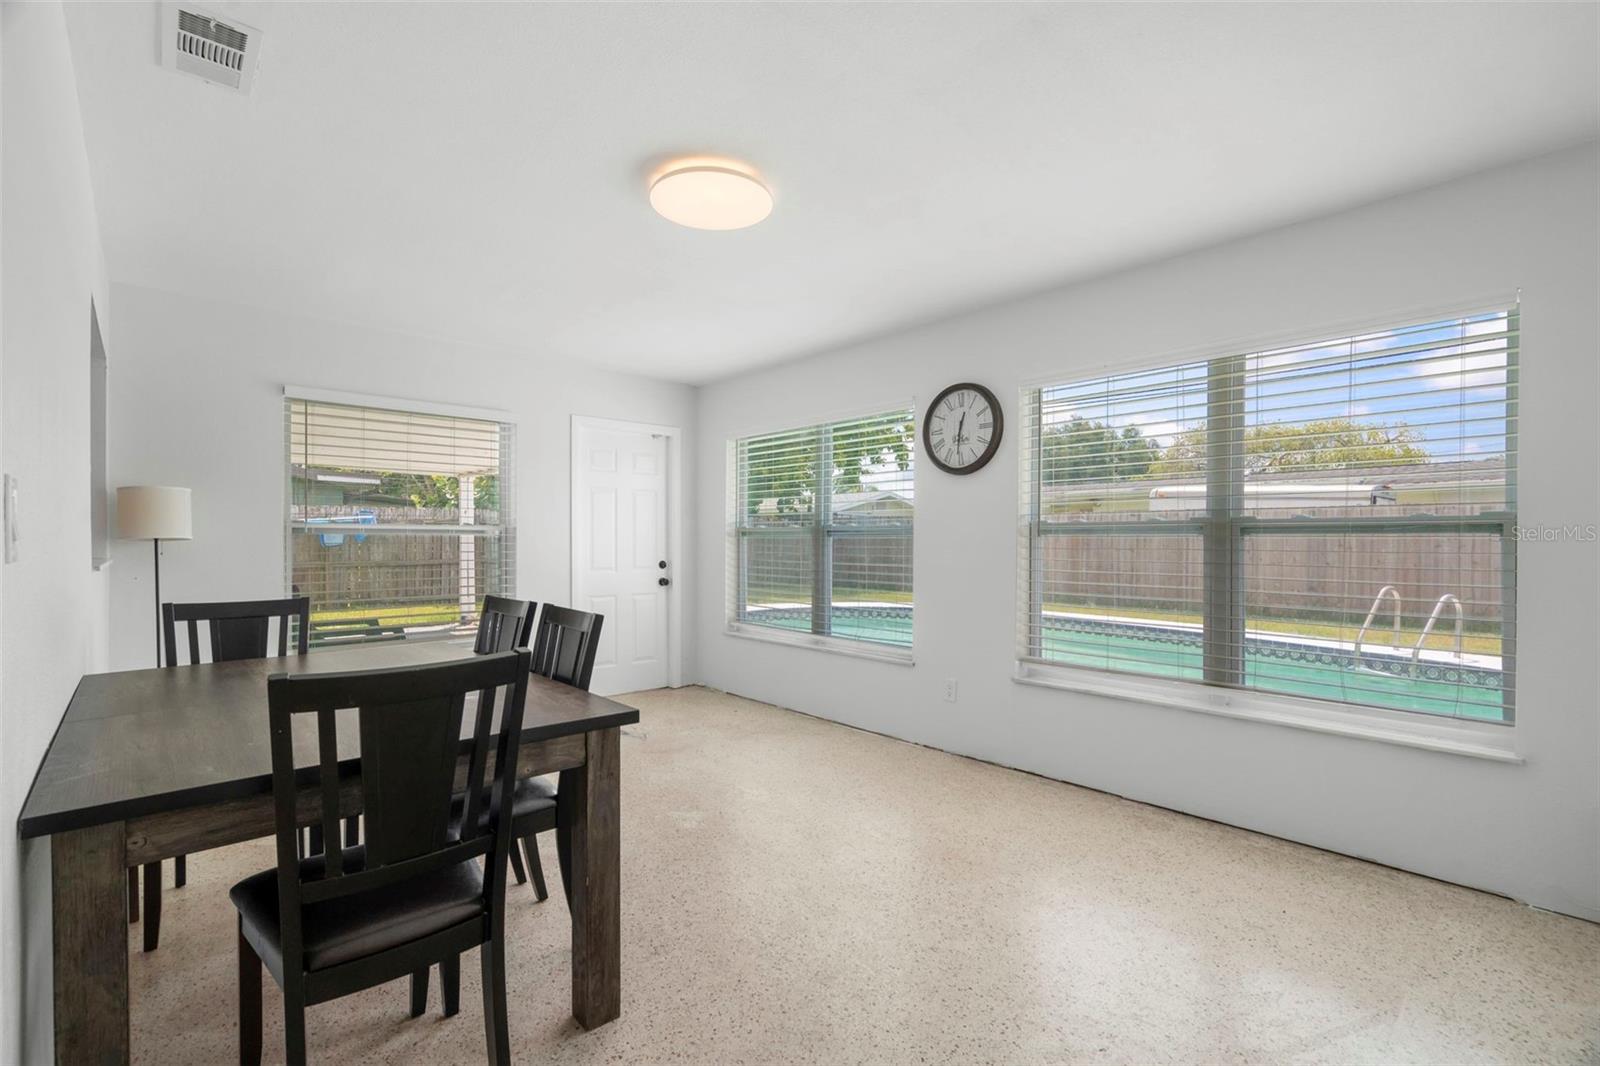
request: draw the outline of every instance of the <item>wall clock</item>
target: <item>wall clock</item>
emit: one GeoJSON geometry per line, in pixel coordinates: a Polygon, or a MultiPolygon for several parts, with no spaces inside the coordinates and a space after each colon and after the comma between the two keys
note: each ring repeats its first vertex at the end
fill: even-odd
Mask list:
{"type": "Polygon", "coordinates": [[[1003,430],[1003,413],[992,392],[984,386],[973,383],[958,383],[945,388],[928,407],[923,420],[923,438],[924,452],[940,470],[957,475],[971,474],[987,464],[998,450],[1003,430]]]}

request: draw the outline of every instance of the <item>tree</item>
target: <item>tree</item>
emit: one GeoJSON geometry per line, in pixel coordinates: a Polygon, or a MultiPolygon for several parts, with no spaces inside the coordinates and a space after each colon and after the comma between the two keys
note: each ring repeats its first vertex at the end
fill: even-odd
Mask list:
{"type": "Polygon", "coordinates": [[[769,500],[776,515],[809,514],[813,507],[819,454],[826,448],[831,451],[830,490],[833,495],[862,491],[870,473],[906,470],[910,465],[913,442],[913,425],[909,419],[887,417],[780,436],[752,443],[745,454],[746,515],[754,518],[769,500]]]}
{"type": "MultiPolygon", "coordinates": [[[[1246,471],[1253,475],[1296,469],[1328,469],[1377,464],[1405,464],[1423,462],[1429,457],[1420,431],[1406,425],[1356,421],[1343,417],[1314,420],[1298,424],[1270,424],[1247,427],[1244,435],[1246,471]]],[[[1207,449],[1206,426],[1202,424],[1179,432],[1150,469],[1149,476],[1167,478],[1202,477],[1205,473],[1207,449]]]]}
{"type": "Polygon", "coordinates": [[[1044,478],[1052,484],[1120,481],[1144,477],[1160,457],[1160,450],[1154,441],[1144,437],[1139,427],[1127,426],[1120,430],[1099,421],[1074,415],[1068,421],[1046,427],[1040,439],[1044,478]]]}
{"type": "MultiPolygon", "coordinates": [[[[459,507],[459,481],[455,476],[386,473],[381,475],[380,493],[387,498],[409,499],[413,507],[452,510],[459,507]]],[[[494,509],[499,506],[497,475],[479,475],[474,480],[473,498],[475,507],[481,509],[494,509]]]]}

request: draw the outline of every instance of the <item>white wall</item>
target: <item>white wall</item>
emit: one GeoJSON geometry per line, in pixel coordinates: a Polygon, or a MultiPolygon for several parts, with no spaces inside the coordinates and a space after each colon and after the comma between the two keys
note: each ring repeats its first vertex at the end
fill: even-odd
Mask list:
{"type": "Polygon", "coordinates": [[[89,315],[93,295],[112,366],[117,356],[66,27],[59,4],[5,4],[0,10],[0,202],[5,213],[0,271],[0,467],[20,480],[21,558],[0,568],[0,835],[0,1062],[23,1061],[23,1035],[50,1031],[48,848],[36,841],[20,848],[14,828],[20,805],[80,675],[105,667],[105,575],[91,569],[89,501],[89,315]]]}
{"type": "MultiPolygon", "coordinates": [[[[163,545],[162,598],[171,600],[261,598],[284,594],[284,421],[282,388],[287,384],[508,410],[518,424],[518,595],[543,602],[570,603],[570,416],[593,415],[689,428],[693,413],[693,389],[635,376],[553,365],[530,355],[288,316],[119,284],[113,291],[118,310],[118,337],[111,403],[109,474],[113,485],[147,483],[189,486],[193,490],[194,540],[163,545]]],[[[154,624],[151,548],[146,541],[113,544],[111,661],[114,669],[139,668],[152,664],[154,624]]]]}
{"type": "Polygon", "coordinates": [[[1600,728],[1597,724],[1597,544],[1572,541],[1529,543],[1519,549],[1518,743],[1527,763],[1514,765],[1016,684],[1010,680],[1014,652],[1018,418],[990,467],[965,479],[918,469],[915,560],[917,665],[910,668],[739,639],[723,633],[725,444],[730,437],[912,398],[924,404],[944,385],[969,378],[988,384],[1014,411],[1019,384],[1046,375],[1072,375],[1113,363],[1287,335],[1316,338],[1323,329],[1522,291],[1520,521],[1556,525],[1599,522],[1597,455],[1597,152],[1592,145],[708,386],[700,394],[698,658],[705,683],[828,718],[1497,892],[1553,909],[1600,920],[1600,728]],[[941,702],[944,678],[960,680],[959,703],[941,702]]]}

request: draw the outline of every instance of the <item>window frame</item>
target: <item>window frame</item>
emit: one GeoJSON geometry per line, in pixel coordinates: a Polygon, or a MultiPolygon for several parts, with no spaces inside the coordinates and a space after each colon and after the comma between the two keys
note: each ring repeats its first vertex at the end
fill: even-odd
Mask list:
{"type": "MultiPolygon", "coordinates": [[[[294,404],[347,407],[397,414],[469,420],[496,424],[498,431],[497,490],[499,494],[498,523],[472,522],[462,524],[388,523],[359,527],[361,534],[375,536],[448,536],[493,538],[500,558],[491,573],[499,577],[502,588],[477,588],[473,599],[479,612],[484,595],[517,596],[517,422],[510,413],[494,409],[285,385],[282,393],[285,430],[283,527],[284,537],[284,596],[294,596],[295,535],[325,533],[326,529],[295,518],[293,414],[294,404]]],[[[406,633],[406,640],[415,643],[439,641],[472,642],[477,624],[431,633],[406,633]]],[[[365,642],[353,639],[329,643],[330,648],[365,642]]],[[[313,632],[312,651],[320,650],[313,632]]],[[[314,601],[311,605],[313,616],[319,607],[314,601]]]]}
{"type": "Polygon", "coordinates": [[[1303,332],[1283,342],[1229,345],[1228,353],[1188,354],[1024,384],[1019,393],[1025,438],[1019,448],[1024,515],[1019,531],[1019,562],[1027,595],[1019,597],[1018,640],[1014,681],[1080,691],[1383,740],[1494,759],[1517,761],[1513,736],[1516,719],[1516,493],[1520,350],[1520,298],[1477,304],[1474,309],[1421,312],[1394,318],[1385,326],[1362,325],[1328,330],[1326,335],[1364,335],[1444,319],[1494,313],[1507,315],[1506,372],[1507,460],[1504,509],[1467,516],[1412,515],[1350,518],[1262,518],[1243,508],[1246,369],[1249,352],[1310,343],[1303,332]],[[1502,721],[1470,720],[1374,704],[1296,695],[1244,684],[1243,647],[1248,619],[1244,551],[1248,538],[1280,535],[1377,536],[1441,531],[1498,537],[1501,560],[1502,721]],[[1045,390],[1114,374],[1175,368],[1198,362],[1206,363],[1206,511],[1191,518],[1081,523],[1043,522],[1042,404],[1045,390]],[[1054,536],[1200,536],[1204,560],[1202,580],[1202,680],[1162,678],[1114,668],[1062,663],[1045,657],[1042,646],[1045,543],[1054,536]]]}
{"type": "MultiPolygon", "coordinates": [[[[877,417],[891,417],[904,413],[913,438],[907,475],[916,483],[915,438],[920,426],[914,402],[877,406],[859,415],[831,417],[824,421],[743,434],[729,439],[727,498],[728,554],[725,631],[729,635],[826,650],[905,665],[913,664],[916,628],[913,592],[911,642],[903,645],[860,637],[841,636],[832,631],[834,545],[839,538],[903,537],[915,542],[915,504],[908,520],[862,527],[842,526],[834,521],[832,479],[818,477],[811,500],[810,520],[805,526],[774,528],[748,525],[744,503],[747,481],[742,449],[750,442],[791,433],[815,431],[817,438],[813,469],[833,469],[833,432],[840,426],[877,417]],[[748,543],[759,540],[809,541],[812,553],[810,631],[787,630],[748,619],[748,543]]],[[[911,586],[915,587],[913,549],[911,563],[911,586]]]]}

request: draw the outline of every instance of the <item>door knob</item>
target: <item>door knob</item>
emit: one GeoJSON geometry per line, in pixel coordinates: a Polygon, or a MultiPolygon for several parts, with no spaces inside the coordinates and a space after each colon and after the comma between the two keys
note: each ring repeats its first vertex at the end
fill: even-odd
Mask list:
{"type": "Polygon", "coordinates": [[[670,585],[670,579],[664,577],[658,578],[658,585],[662,587],[666,587],[670,585]]]}
{"type": "Polygon", "coordinates": [[[658,562],[658,568],[663,570],[667,568],[668,564],[666,560],[663,559],[658,562]]]}

